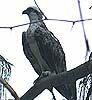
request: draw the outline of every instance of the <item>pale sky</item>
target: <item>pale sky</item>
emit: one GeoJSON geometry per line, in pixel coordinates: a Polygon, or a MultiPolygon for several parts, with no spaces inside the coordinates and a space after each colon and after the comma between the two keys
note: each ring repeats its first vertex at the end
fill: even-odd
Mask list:
{"type": "MultiPolygon", "coordinates": [[[[6,58],[12,63],[13,63],[15,67],[12,68],[12,76],[9,83],[15,90],[20,97],[31,87],[32,87],[34,81],[38,76],[33,69],[31,65],[24,55],[22,47],[22,32],[27,30],[28,26],[27,24],[27,26],[23,26],[21,27],[15,28],[11,31],[10,29],[0,29],[0,54],[6,58]]],[[[63,22],[51,21],[45,21],[46,24],[50,31],[52,31],[56,37],[60,40],[62,46],[65,52],[66,56],[67,69],[69,70],[85,62],[85,51],[86,53],[84,37],[82,29],[81,22],[75,24],[72,30],[71,31],[72,23],[63,22]]],[[[73,20],[79,20],[80,18],[79,11],[78,7],[77,0],[36,0],[39,6],[48,18],[58,19],[73,20]]],[[[26,15],[22,15],[22,11],[26,9],[27,7],[31,6],[35,6],[34,1],[32,0],[0,0],[0,26],[12,26],[29,22],[29,20],[27,16],[26,15]]],[[[92,0],[80,0],[81,5],[84,19],[88,18],[92,18],[92,10],[89,9],[89,8],[92,4],[92,0]]],[[[92,21],[85,21],[85,28],[87,37],[89,41],[90,47],[92,50],[92,45],[91,47],[92,41],[92,30],[91,25],[92,27],[92,21]]],[[[45,100],[51,100],[52,98],[52,96],[49,91],[45,91],[34,100],[43,100],[43,96],[45,100]]],[[[58,100],[61,100],[61,96],[55,89],[54,91],[55,95],[58,100]]]]}

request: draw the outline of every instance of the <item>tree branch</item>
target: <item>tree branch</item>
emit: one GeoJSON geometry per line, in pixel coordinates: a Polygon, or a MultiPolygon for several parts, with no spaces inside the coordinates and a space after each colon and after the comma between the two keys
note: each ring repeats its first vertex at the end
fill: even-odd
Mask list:
{"type": "Polygon", "coordinates": [[[85,63],[80,65],[80,66],[77,67],[69,71],[65,72],[55,75],[50,76],[46,78],[42,79],[27,91],[20,99],[21,100],[32,100],[38,96],[43,90],[47,88],[51,85],[54,87],[65,84],[66,83],[71,83],[78,80],[79,79],[84,77],[91,73],[92,73],[92,61],[89,61],[85,63]]]}
{"type": "Polygon", "coordinates": [[[75,23],[73,24],[80,22],[87,21],[91,21],[92,19],[91,17],[90,19],[86,19],[78,20],[72,21],[74,20],[66,20],[54,19],[44,19],[30,23],[21,24],[19,25],[12,26],[8,27],[10,26],[6,26],[0,27],[0,28],[5,29],[11,29],[11,31],[14,27],[15,28],[22,26],[25,26],[26,25],[35,23],[46,20],[49,21],[47,20],[58,21],[64,22],[75,23]]]}
{"type": "Polygon", "coordinates": [[[5,80],[0,77],[0,82],[8,89],[11,94],[15,99],[16,100],[20,100],[17,94],[13,89],[5,80]]]}

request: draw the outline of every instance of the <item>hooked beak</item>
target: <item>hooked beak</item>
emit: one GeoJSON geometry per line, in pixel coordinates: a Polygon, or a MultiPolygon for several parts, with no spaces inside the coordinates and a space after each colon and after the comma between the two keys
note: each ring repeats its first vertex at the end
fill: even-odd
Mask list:
{"type": "Polygon", "coordinates": [[[27,10],[25,10],[21,13],[23,14],[27,14],[27,10]]]}

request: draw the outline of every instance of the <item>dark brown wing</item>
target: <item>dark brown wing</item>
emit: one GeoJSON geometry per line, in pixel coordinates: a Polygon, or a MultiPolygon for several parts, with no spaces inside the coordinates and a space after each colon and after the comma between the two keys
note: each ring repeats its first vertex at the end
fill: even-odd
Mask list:
{"type": "Polygon", "coordinates": [[[40,52],[40,53],[42,57],[46,62],[50,68],[51,72],[62,73],[60,72],[66,71],[66,66],[65,55],[62,47],[59,41],[53,36],[51,32],[45,29],[41,29],[39,28],[37,29],[36,30],[34,35],[35,37],[35,39],[39,48],[40,52]]]}
{"type": "Polygon", "coordinates": [[[32,66],[38,75],[42,74],[41,73],[41,68],[38,62],[38,61],[33,53],[32,54],[31,47],[29,45],[28,39],[26,37],[26,32],[23,32],[22,36],[22,40],[23,50],[25,55],[29,61],[32,65],[32,66]]]}

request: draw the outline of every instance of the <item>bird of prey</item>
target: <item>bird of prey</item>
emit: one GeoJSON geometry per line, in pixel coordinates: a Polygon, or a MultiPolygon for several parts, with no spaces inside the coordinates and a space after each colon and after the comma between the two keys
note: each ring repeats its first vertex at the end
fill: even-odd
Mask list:
{"type": "MultiPolygon", "coordinates": [[[[23,14],[27,14],[29,18],[30,22],[30,24],[26,32],[23,32],[22,36],[22,40],[23,50],[25,55],[33,67],[35,71],[39,76],[39,77],[36,81],[40,79],[48,76],[52,74],[58,74],[63,72],[66,71],[66,67],[65,54],[61,45],[59,41],[54,35],[51,31],[49,31],[42,19],[43,19],[43,14],[35,7],[30,7],[28,8],[21,13],[23,14]]],[[[65,84],[60,86],[54,87],[58,92],[59,92],[65,97],[69,100],[75,100],[76,94],[75,83],[71,84],[73,85],[69,84],[65,84]]],[[[54,99],[55,100],[55,97],[52,90],[53,87],[52,86],[48,88],[52,94],[54,99]]]]}

